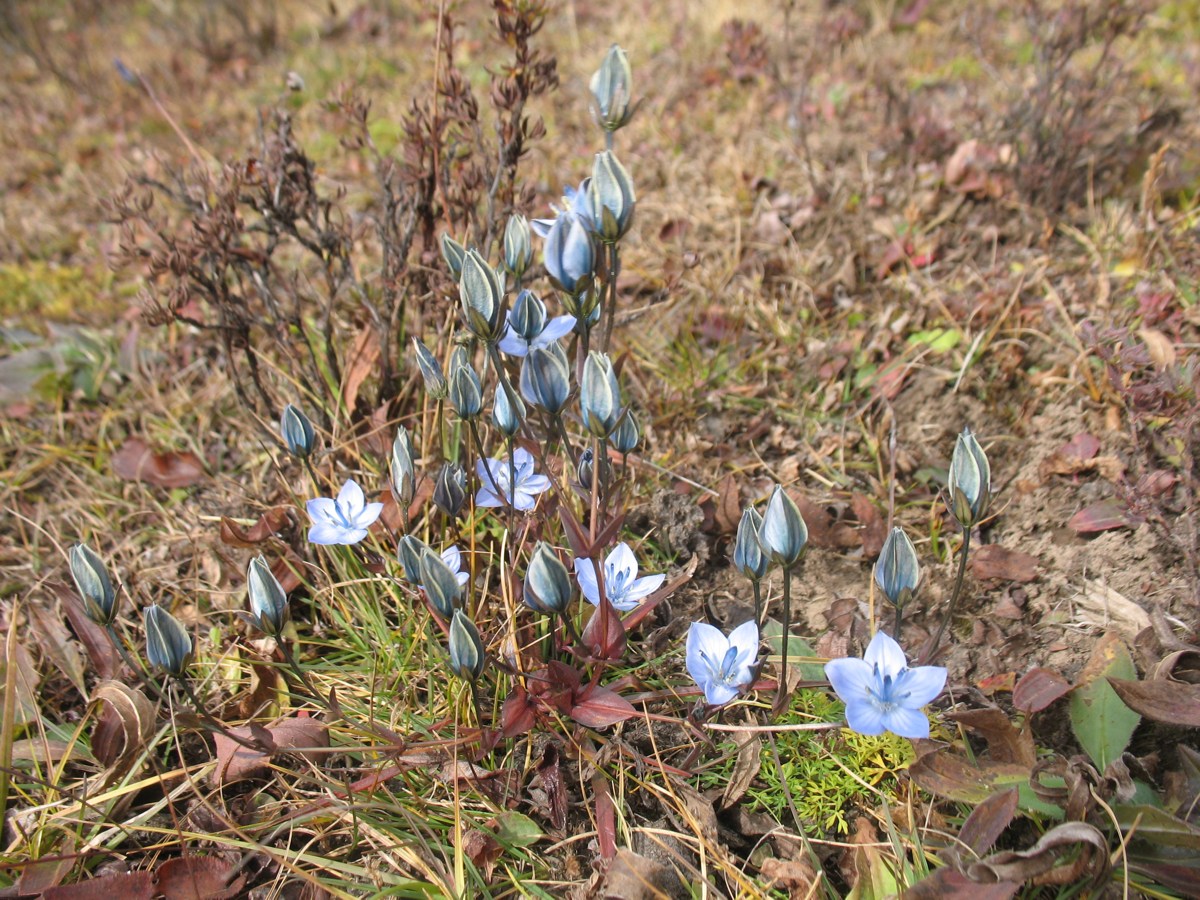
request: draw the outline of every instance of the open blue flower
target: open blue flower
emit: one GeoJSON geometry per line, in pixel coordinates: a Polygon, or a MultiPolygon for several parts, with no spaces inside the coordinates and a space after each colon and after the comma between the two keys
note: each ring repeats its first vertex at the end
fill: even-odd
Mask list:
{"type": "Polygon", "coordinates": [[[845,702],[847,722],[851,729],[864,735],[877,735],[887,731],[909,738],[928,738],[930,729],[928,718],[919,710],[934,699],[943,689],[947,676],[947,668],[931,666],[908,667],[904,652],[896,641],[880,630],[870,642],[862,659],[844,658],[830,660],[823,669],[837,695],[845,702]]]}
{"type": "Polygon", "coordinates": [[[452,544],[440,553],[440,558],[454,574],[457,581],[460,586],[465,585],[469,579],[469,573],[462,568],[462,555],[457,546],[452,544]]]}
{"type": "MultiPolygon", "coordinates": [[[[632,551],[626,543],[620,542],[606,558],[603,569],[605,594],[614,608],[623,613],[632,610],[644,599],[661,585],[665,579],[665,574],[650,575],[639,578],[637,561],[632,551]]],[[[594,561],[589,558],[576,558],[573,563],[582,594],[594,605],[599,606],[600,596],[594,561]]]]}
{"type": "Polygon", "coordinates": [[[545,322],[544,328],[532,337],[523,336],[511,324],[510,319],[506,319],[505,330],[497,346],[500,351],[510,356],[525,357],[532,349],[545,348],[572,332],[576,324],[576,317],[569,315],[557,316],[545,322]]]}
{"type": "Polygon", "coordinates": [[[383,502],[366,503],[362,488],[353,480],[349,478],[342,487],[336,499],[321,497],[309,500],[305,506],[313,523],[308,535],[310,542],[324,545],[357,543],[367,536],[369,527],[379,518],[383,508],[383,502]]]}
{"type": "Polygon", "coordinates": [[[759,633],[757,625],[752,619],[736,627],[727,638],[720,630],[706,623],[694,622],[690,627],[686,643],[686,665],[688,672],[703,692],[707,703],[714,706],[725,704],[731,700],[751,681],[759,647],[759,633]]]}
{"type": "Polygon", "coordinates": [[[482,484],[475,498],[476,505],[482,507],[497,507],[509,504],[522,511],[532,510],[537,503],[537,496],[551,487],[551,481],[547,476],[536,473],[533,456],[526,449],[519,447],[513,453],[511,471],[509,458],[476,460],[476,470],[482,484]]]}

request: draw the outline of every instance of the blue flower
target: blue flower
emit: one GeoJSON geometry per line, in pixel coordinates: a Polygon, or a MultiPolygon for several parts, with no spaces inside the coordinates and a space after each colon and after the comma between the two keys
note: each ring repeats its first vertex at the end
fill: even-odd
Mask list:
{"type": "Polygon", "coordinates": [[[482,484],[475,498],[476,505],[482,507],[497,507],[511,503],[517,510],[525,511],[532,510],[536,504],[538,495],[551,487],[551,481],[547,476],[535,473],[533,456],[526,449],[518,447],[513,454],[512,463],[516,477],[510,480],[510,459],[476,460],[476,470],[482,484]],[[492,485],[499,489],[499,495],[492,485]]]}
{"type": "Polygon", "coordinates": [[[366,503],[362,489],[354,480],[348,479],[340,490],[337,499],[322,497],[309,500],[305,506],[313,524],[308,533],[309,542],[325,545],[357,543],[367,536],[369,527],[378,519],[383,509],[383,502],[366,503]]]}
{"type": "Polygon", "coordinates": [[[576,324],[576,317],[569,315],[557,316],[546,322],[543,329],[535,335],[527,338],[516,331],[511,324],[511,312],[506,320],[505,331],[497,346],[500,351],[513,357],[525,357],[532,349],[545,348],[572,332],[576,324]]]}
{"type": "MultiPolygon", "coordinates": [[[[604,561],[604,581],[605,593],[609,601],[616,610],[626,612],[633,610],[645,598],[659,588],[665,579],[665,574],[660,574],[637,577],[638,563],[630,547],[623,542],[617,545],[604,561]]],[[[575,573],[583,594],[593,605],[600,606],[600,597],[594,562],[589,558],[576,558],[574,562],[575,573]]]]}
{"type": "Polygon", "coordinates": [[[851,729],[865,735],[877,735],[887,731],[909,738],[928,738],[930,729],[928,718],[919,710],[934,699],[943,689],[947,675],[947,668],[931,666],[908,667],[904,652],[896,641],[880,630],[870,642],[862,659],[852,658],[833,659],[825,665],[825,673],[836,693],[845,702],[847,722],[851,729]]]}
{"type": "Polygon", "coordinates": [[[728,637],[715,627],[706,623],[694,622],[690,627],[686,643],[686,665],[688,672],[703,692],[707,703],[716,706],[729,702],[751,681],[759,644],[758,625],[750,619],[733,630],[728,637]]]}
{"type": "Polygon", "coordinates": [[[466,584],[469,579],[469,573],[462,568],[462,555],[457,546],[452,544],[440,553],[440,558],[446,565],[454,575],[460,587],[466,584]]]}

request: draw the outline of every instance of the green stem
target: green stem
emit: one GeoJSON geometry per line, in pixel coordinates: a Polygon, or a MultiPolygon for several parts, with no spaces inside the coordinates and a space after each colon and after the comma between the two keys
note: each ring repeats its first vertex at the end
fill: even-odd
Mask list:
{"type": "Polygon", "coordinates": [[[515,500],[515,488],[512,480],[509,485],[512,496],[508,497],[502,492],[488,462],[488,458],[484,450],[475,419],[471,419],[468,424],[479,458],[484,464],[484,469],[492,489],[498,498],[503,502],[508,501],[511,505],[515,500]]]}
{"type": "Polygon", "coordinates": [[[791,582],[792,566],[785,566],[783,572],[783,629],[781,647],[782,652],[781,673],[779,688],[781,695],[786,694],[787,688],[788,646],[790,627],[791,582]]]}
{"type": "Polygon", "coordinates": [[[754,598],[755,614],[755,623],[761,629],[763,623],[762,612],[761,581],[757,578],[752,580],[754,598]]]}
{"type": "Polygon", "coordinates": [[[939,646],[947,626],[954,616],[963,586],[970,544],[971,528],[966,526],[963,530],[963,541],[960,550],[959,563],[954,587],[949,605],[945,616],[940,623],[937,631],[922,657],[923,663],[932,660],[939,646]]]}
{"type": "Polygon", "coordinates": [[[617,282],[620,270],[620,261],[618,243],[614,242],[608,246],[609,256],[609,263],[606,288],[607,298],[604,305],[604,327],[601,351],[607,353],[610,345],[612,332],[614,327],[617,296],[617,282]]]}

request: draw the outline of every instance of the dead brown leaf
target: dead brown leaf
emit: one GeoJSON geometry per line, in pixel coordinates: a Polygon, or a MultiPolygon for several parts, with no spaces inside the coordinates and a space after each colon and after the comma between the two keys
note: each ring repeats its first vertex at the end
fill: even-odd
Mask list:
{"type": "Polygon", "coordinates": [[[1036,761],[1036,748],[1031,735],[1025,730],[1017,728],[1003,711],[995,707],[946,713],[945,717],[978,732],[987,742],[990,759],[995,762],[1019,764],[1031,769],[1036,761]]]}
{"type": "Polygon", "coordinates": [[[61,616],[54,614],[36,601],[25,605],[24,610],[29,619],[30,629],[42,652],[71,683],[81,695],[86,696],[85,672],[83,659],[78,643],[73,639],[65,625],[61,616]]]}
{"type": "Polygon", "coordinates": [[[243,548],[253,549],[275,536],[290,522],[294,525],[294,515],[291,507],[275,507],[264,512],[253,526],[246,527],[227,517],[222,517],[220,525],[220,540],[226,545],[243,548]]]}
{"type": "Polygon", "coordinates": [[[769,857],[762,862],[760,869],[762,877],[768,881],[767,887],[777,889],[787,889],[789,898],[796,900],[815,896],[814,887],[820,877],[815,871],[810,863],[802,859],[781,859],[769,857]]]}
{"type": "Polygon", "coordinates": [[[1039,561],[1035,556],[1022,551],[1009,549],[996,544],[986,544],[975,549],[970,558],[970,567],[973,575],[981,580],[994,579],[1027,583],[1033,581],[1038,577],[1036,571],[1039,561]]]}
{"type": "Polygon", "coordinates": [[[1159,722],[1188,727],[1200,727],[1200,685],[1157,679],[1142,681],[1107,678],[1109,683],[1126,706],[1143,716],[1159,722]]]}
{"type": "Polygon", "coordinates": [[[117,897],[123,900],[150,900],[159,894],[153,873],[146,871],[139,871],[104,876],[68,885],[61,885],[45,889],[41,895],[42,900],[112,900],[117,897]]]}
{"type": "Polygon", "coordinates": [[[167,900],[224,900],[240,895],[246,879],[240,874],[230,879],[235,863],[219,857],[195,855],[167,860],[156,869],[157,893],[167,900]]]}
{"type": "Polygon", "coordinates": [[[722,794],[720,805],[720,810],[727,810],[739,801],[757,775],[761,766],[762,739],[751,733],[743,733],[737,739],[738,751],[733,770],[722,794]]]}
{"type": "Polygon", "coordinates": [[[138,437],[130,437],[111,457],[112,469],[117,476],[127,481],[141,481],[165,488],[179,488],[192,486],[204,479],[206,475],[203,462],[194,453],[169,451],[161,453],[154,453],[145,441],[138,437]]]}
{"type": "Polygon", "coordinates": [[[1036,667],[1025,674],[1017,683],[1013,690],[1013,703],[1016,708],[1030,714],[1042,711],[1059,699],[1069,693],[1072,687],[1065,677],[1048,669],[1036,667]]]}
{"type": "Polygon", "coordinates": [[[272,749],[268,751],[255,749],[240,743],[227,735],[218,732],[214,736],[217,765],[211,776],[214,784],[225,785],[235,781],[260,777],[268,771],[270,762],[282,754],[291,752],[319,766],[324,756],[318,748],[327,748],[329,744],[327,725],[313,718],[297,717],[287,719],[265,728],[259,725],[238,726],[227,729],[239,738],[263,742],[272,749]],[[310,749],[318,752],[307,753],[310,749]]]}
{"type": "Polygon", "coordinates": [[[379,360],[381,350],[377,330],[369,325],[365,325],[359,332],[355,339],[354,345],[348,356],[345,370],[343,395],[347,409],[355,409],[359,391],[363,383],[375,370],[379,360]]]}
{"type": "Polygon", "coordinates": [[[91,704],[105,704],[92,736],[92,748],[97,760],[109,768],[109,778],[124,770],[152,734],[156,724],[154,704],[138,689],[117,681],[105,681],[98,685],[91,695],[91,704]]]}
{"type": "Polygon", "coordinates": [[[864,494],[854,493],[851,499],[851,507],[860,524],[859,535],[863,550],[864,557],[868,559],[876,558],[881,551],[887,536],[886,524],[876,506],[864,494]]]}
{"type": "Polygon", "coordinates": [[[677,875],[665,864],[633,852],[625,848],[619,848],[606,871],[601,877],[595,891],[589,892],[589,896],[614,900],[674,900],[691,896],[677,875]]]}

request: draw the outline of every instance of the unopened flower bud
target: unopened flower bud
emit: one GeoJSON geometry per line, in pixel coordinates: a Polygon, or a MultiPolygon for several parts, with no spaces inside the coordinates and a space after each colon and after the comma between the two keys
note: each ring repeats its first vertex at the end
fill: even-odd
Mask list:
{"type": "Polygon", "coordinates": [[[251,616],[258,628],[269,636],[278,638],[284,628],[288,606],[287,596],[282,586],[272,572],[264,557],[260,555],[251,560],[247,574],[247,587],[251,609],[251,616]]]}
{"type": "MultiPolygon", "coordinates": [[[[570,295],[577,296],[592,287],[595,264],[595,252],[590,234],[582,217],[574,213],[564,212],[556,218],[547,237],[544,252],[544,260],[549,277],[556,287],[570,295]]],[[[581,202],[588,202],[585,195],[581,202]]]]}
{"type": "Polygon", "coordinates": [[[414,451],[409,431],[403,426],[399,426],[393,444],[389,464],[389,472],[391,479],[393,492],[397,502],[406,508],[411,504],[415,489],[414,451]]]}
{"type": "Polygon", "coordinates": [[[456,517],[466,500],[466,476],[464,471],[459,465],[447,464],[441,468],[434,487],[433,500],[436,506],[450,518],[456,517]]]}
{"type": "Polygon", "coordinates": [[[898,607],[904,607],[917,589],[920,579],[919,560],[914,546],[902,528],[897,526],[893,528],[885,541],[874,569],[874,576],[876,583],[892,605],[898,607]]]}
{"type": "Polygon", "coordinates": [[[761,515],[752,506],[744,509],[738,526],[733,555],[734,565],[742,574],[753,581],[759,581],[766,576],[771,560],[765,555],[759,542],[759,533],[763,520],[761,515]]]}
{"type": "Polygon", "coordinates": [[[589,190],[589,199],[592,217],[601,240],[610,243],[617,241],[626,233],[631,225],[636,205],[636,199],[632,182],[626,170],[611,151],[606,150],[596,155],[589,190]]]}
{"type": "Polygon", "coordinates": [[[460,280],[463,266],[463,262],[466,252],[465,248],[447,234],[443,233],[441,237],[441,254],[456,283],[460,280]]]}
{"type": "Polygon", "coordinates": [[[418,365],[428,394],[433,400],[444,400],[448,394],[448,385],[439,362],[426,345],[414,336],[413,341],[418,365]]]}
{"type": "Polygon", "coordinates": [[[616,426],[621,416],[621,397],[619,385],[609,356],[592,350],[584,364],[580,395],[582,419],[585,428],[595,437],[606,439],[616,426]]]}
{"type": "Polygon", "coordinates": [[[610,443],[615,450],[627,455],[637,448],[641,437],[639,425],[631,409],[627,408],[610,437],[610,443]]]}
{"type": "Polygon", "coordinates": [[[500,338],[503,328],[503,286],[499,276],[478,251],[472,249],[465,254],[462,265],[462,275],[459,281],[460,296],[465,323],[470,331],[487,344],[493,343],[500,338]]]}
{"type": "Polygon", "coordinates": [[[523,360],[520,377],[521,392],[527,401],[546,410],[553,415],[561,412],[566,403],[570,390],[570,368],[563,350],[555,343],[545,348],[534,348],[523,360]]]}
{"type": "Polygon", "coordinates": [[[506,224],[503,243],[505,268],[515,279],[519,280],[531,264],[533,257],[530,226],[525,216],[518,214],[511,215],[506,224]]]}
{"type": "Polygon", "coordinates": [[[985,452],[968,426],[957,438],[951,461],[948,479],[952,511],[959,523],[965,528],[970,528],[979,523],[985,516],[991,500],[991,488],[990,465],[985,452]]]}
{"type": "Polygon", "coordinates": [[[568,607],[572,594],[571,583],[568,571],[555,552],[545,542],[539,542],[535,548],[527,569],[524,581],[524,602],[533,609],[547,615],[562,614],[568,607]]]}
{"type": "Polygon", "coordinates": [[[301,459],[307,458],[312,452],[315,444],[315,433],[312,423],[300,408],[288,403],[284,408],[280,422],[281,435],[289,453],[301,459]]]}
{"type": "Polygon", "coordinates": [[[455,574],[442,558],[430,548],[426,547],[421,552],[419,567],[421,585],[434,608],[444,620],[449,621],[460,599],[461,587],[455,574]]]}
{"type": "Polygon", "coordinates": [[[84,610],[90,620],[105,628],[113,624],[117,611],[115,590],[103,561],[85,544],[81,543],[73,546],[69,552],[69,567],[83,604],[84,610]]]}
{"type": "Polygon", "coordinates": [[[156,605],[151,605],[145,609],[146,647],[147,658],[152,667],[159,669],[175,677],[182,677],[190,658],[193,649],[192,640],[185,627],[167,611],[156,605]]]}
{"type": "Polygon", "coordinates": [[[594,101],[592,112],[597,125],[605,131],[615,131],[627,124],[636,108],[630,108],[632,74],[626,52],[614,43],[609,49],[600,67],[593,75],[590,82],[590,88],[594,101]]]}
{"type": "Polygon", "coordinates": [[[517,296],[508,318],[508,323],[516,333],[527,341],[531,341],[538,337],[546,328],[547,310],[545,304],[531,291],[522,289],[517,296]]]}
{"type": "Polygon", "coordinates": [[[482,388],[479,378],[470,365],[462,365],[451,372],[449,398],[452,405],[461,419],[468,422],[478,417],[482,410],[482,388]]]}
{"type": "Polygon", "coordinates": [[[485,660],[485,652],[477,627],[461,610],[455,610],[450,624],[448,643],[449,666],[452,672],[457,676],[473,683],[478,680],[483,671],[485,660]]]}
{"type": "Polygon", "coordinates": [[[492,422],[501,433],[510,438],[514,437],[520,429],[526,415],[526,410],[523,402],[519,396],[513,396],[510,401],[509,392],[503,385],[498,385],[495,392],[495,397],[492,414],[492,422]]]}
{"type": "Polygon", "coordinates": [[[788,569],[799,560],[808,540],[808,530],[797,506],[780,485],[776,485],[758,531],[758,539],[763,551],[772,562],[778,562],[788,569]]]}
{"type": "Polygon", "coordinates": [[[402,567],[405,579],[409,582],[419,584],[421,580],[420,569],[420,559],[424,550],[430,549],[421,539],[411,534],[406,534],[398,540],[397,551],[397,557],[402,567]]]}

